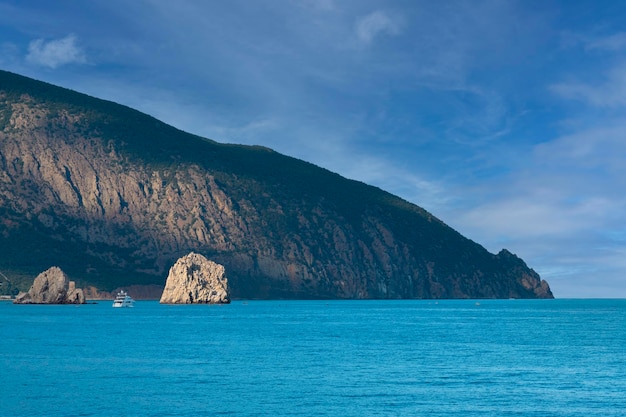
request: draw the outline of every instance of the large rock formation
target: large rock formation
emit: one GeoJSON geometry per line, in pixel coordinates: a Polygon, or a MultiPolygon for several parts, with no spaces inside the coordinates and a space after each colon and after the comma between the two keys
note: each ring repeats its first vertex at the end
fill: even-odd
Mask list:
{"type": "Polygon", "coordinates": [[[28,292],[21,292],[14,301],[15,304],[85,304],[85,298],[82,289],[76,289],[74,281],[68,281],[66,274],[58,267],[52,267],[37,276],[28,292]]]}
{"type": "Polygon", "coordinates": [[[160,303],[165,304],[221,304],[230,303],[227,280],[223,266],[212,261],[199,254],[192,252],[178,260],[170,269],[160,303]]]}

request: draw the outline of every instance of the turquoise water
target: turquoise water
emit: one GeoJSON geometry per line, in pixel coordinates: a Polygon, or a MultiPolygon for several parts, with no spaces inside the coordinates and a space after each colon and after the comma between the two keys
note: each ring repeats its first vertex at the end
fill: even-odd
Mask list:
{"type": "Polygon", "coordinates": [[[26,306],[0,302],[0,416],[13,416],[360,416],[626,416],[626,300],[503,300],[449,301],[251,301],[222,306],[164,306],[154,302],[137,302],[134,309],[113,309],[110,302],[78,306],[26,306]]]}

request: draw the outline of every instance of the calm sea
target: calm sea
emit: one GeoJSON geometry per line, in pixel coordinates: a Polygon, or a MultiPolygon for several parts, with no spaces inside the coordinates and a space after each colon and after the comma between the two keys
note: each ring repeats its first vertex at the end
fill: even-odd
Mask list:
{"type": "Polygon", "coordinates": [[[251,301],[222,306],[167,306],[152,302],[137,302],[134,309],[113,309],[110,302],[78,306],[20,306],[0,301],[0,415],[5,416],[389,416],[626,416],[626,300],[466,300],[456,301],[251,301]]]}

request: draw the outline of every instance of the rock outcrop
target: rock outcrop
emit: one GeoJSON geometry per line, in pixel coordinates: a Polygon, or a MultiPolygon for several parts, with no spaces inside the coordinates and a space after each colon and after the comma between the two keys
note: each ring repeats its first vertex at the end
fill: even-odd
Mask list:
{"type": "Polygon", "coordinates": [[[221,304],[230,303],[227,279],[225,275],[225,268],[221,265],[209,260],[202,255],[192,252],[178,260],[170,269],[160,303],[165,304],[221,304]]]}
{"type": "Polygon", "coordinates": [[[28,292],[21,292],[14,301],[15,304],[85,304],[85,298],[82,290],[75,287],[74,281],[69,281],[65,273],[58,267],[52,267],[37,276],[28,292]]]}

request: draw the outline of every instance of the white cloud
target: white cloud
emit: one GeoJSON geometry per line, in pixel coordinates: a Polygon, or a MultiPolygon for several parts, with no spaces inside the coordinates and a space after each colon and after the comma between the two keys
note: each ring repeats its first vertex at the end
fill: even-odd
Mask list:
{"type": "Polygon", "coordinates": [[[607,74],[603,82],[599,83],[572,82],[555,84],[550,87],[551,91],[566,99],[577,100],[592,106],[602,108],[620,107],[626,105],[626,69],[626,65],[622,65],[614,68],[607,74]]]}
{"type": "Polygon", "coordinates": [[[574,236],[580,232],[586,232],[595,228],[603,226],[605,216],[609,215],[613,209],[617,209],[613,202],[603,197],[594,197],[577,202],[564,201],[560,199],[540,200],[530,193],[519,197],[512,197],[498,201],[489,202],[470,211],[463,216],[463,222],[483,231],[490,230],[492,234],[496,236],[500,234],[522,238],[552,238],[568,236],[574,236]]]}
{"type": "Polygon", "coordinates": [[[75,35],[71,34],[63,38],[54,40],[46,41],[42,39],[37,39],[30,42],[26,59],[29,62],[37,65],[44,66],[54,69],[60,66],[72,63],[84,63],[86,60],[85,55],[81,48],[77,45],[77,39],[75,35]]]}
{"type": "Polygon", "coordinates": [[[547,167],[563,169],[571,176],[584,176],[588,178],[607,178],[603,175],[610,175],[614,185],[624,176],[626,167],[624,163],[624,155],[626,155],[626,143],[624,139],[626,135],[626,124],[621,121],[612,121],[604,119],[602,125],[595,126],[569,135],[563,136],[552,141],[536,146],[535,151],[535,156],[540,163],[547,167]],[[583,169],[593,169],[593,172],[582,172],[583,169]]]}
{"type": "Polygon", "coordinates": [[[582,70],[574,66],[570,68],[571,72],[577,74],[568,81],[554,84],[548,87],[554,93],[568,100],[575,100],[587,105],[603,109],[608,109],[626,106],[626,62],[622,53],[626,50],[626,32],[619,32],[609,36],[601,37],[593,37],[582,35],[570,34],[568,38],[574,38],[569,43],[582,45],[586,53],[581,60],[591,63],[591,69],[586,65],[582,66],[582,70]]]}
{"type": "Polygon", "coordinates": [[[609,36],[598,38],[586,39],[583,41],[586,49],[591,50],[614,51],[618,51],[626,49],[626,33],[620,32],[609,36]]]}
{"type": "Polygon", "coordinates": [[[365,44],[369,44],[378,36],[382,34],[397,35],[400,30],[400,25],[398,20],[391,17],[386,13],[382,11],[376,11],[358,19],[355,28],[358,39],[365,44]]]}

